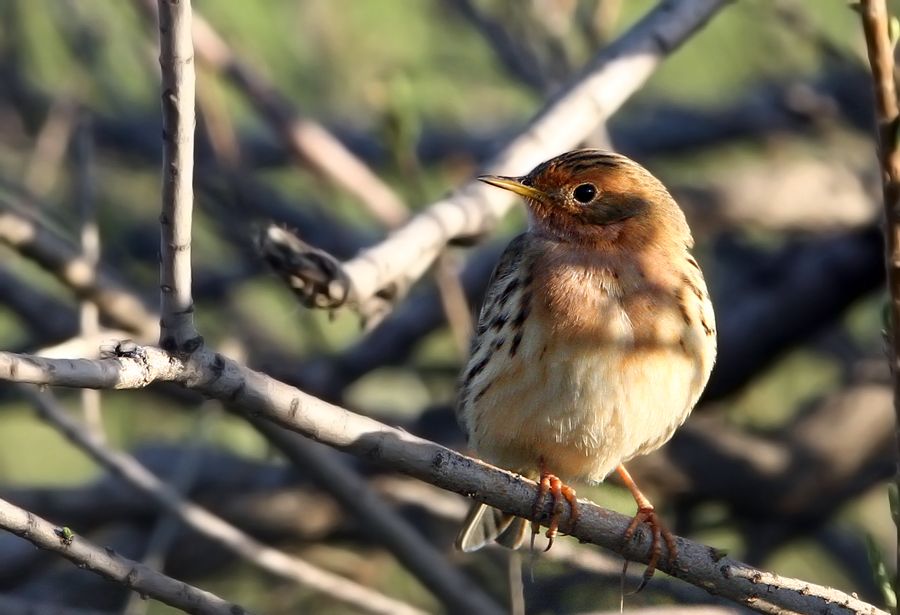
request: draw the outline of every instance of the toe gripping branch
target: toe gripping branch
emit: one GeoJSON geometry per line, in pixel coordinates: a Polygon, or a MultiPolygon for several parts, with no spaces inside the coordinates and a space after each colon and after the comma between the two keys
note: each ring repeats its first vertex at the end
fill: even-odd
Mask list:
{"type": "Polygon", "coordinates": [[[667,546],[668,562],[670,567],[674,567],[677,560],[677,545],[674,536],[663,523],[649,500],[639,489],[633,479],[623,465],[619,465],[617,470],[625,485],[631,492],[637,504],[638,508],[623,536],[623,546],[627,544],[634,536],[641,523],[647,523],[651,532],[650,552],[647,567],[644,572],[642,582],[634,593],[641,591],[653,576],[657,568],[661,555],[663,540],[667,546]]]}
{"type": "Polygon", "coordinates": [[[568,528],[570,532],[575,528],[579,514],[575,490],[561,481],[557,476],[547,471],[541,459],[541,475],[539,483],[539,490],[533,506],[532,515],[532,544],[533,547],[534,538],[540,530],[540,524],[538,520],[542,513],[545,496],[549,493],[553,505],[548,528],[545,535],[549,539],[545,551],[549,550],[552,546],[554,539],[559,533],[560,519],[564,511],[564,501],[570,505],[570,515],[568,528]]]}

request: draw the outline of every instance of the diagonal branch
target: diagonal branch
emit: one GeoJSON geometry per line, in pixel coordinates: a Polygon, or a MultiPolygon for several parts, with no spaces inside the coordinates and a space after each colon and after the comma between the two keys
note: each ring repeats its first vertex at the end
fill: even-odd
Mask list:
{"type": "MultiPolygon", "coordinates": [[[[464,494],[514,515],[532,519],[537,488],[534,482],[468,457],[444,447],[325,402],[202,347],[187,359],[173,358],[157,348],[134,348],[113,358],[98,361],[76,360],[54,360],[0,352],[0,379],[38,384],[97,387],[143,386],[154,380],[171,380],[229,404],[250,415],[263,417],[285,428],[450,491],[464,494]]],[[[678,561],[672,566],[664,557],[659,569],[669,574],[758,611],[778,615],[791,612],[856,613],[871,615],[885,615],[884,611],[836,590],[766,572],[724,556],[712,548],[678,537],[678,561]]],[[[621,538],[630,520],[622,515],[601,508],[588,501],[580,501],[578,526],[570,528],[568,515],[564,513],[561,525],[575,538],[611,549],[634,561],[648,562],[650,539],[642,530],[632,543],[622,545],[621,538]]],[[[550,506],[544,506],[536,520],[546,522],[550,515],[550,506]]]]}
{"type": "Polygon", "coordinates": [[[186,612],[207,615],[250,615],[242,607],[227,602],[215,595],[159,573],[138,562],[122,557],[111,550],[102,548],[78,536],[66,534],[64,528],[58,528],[45,520],[0,498],[0,526],[42,548],[59,554],[81,567],[118,582],[133,590],[186,612]]]}
{"type": "Polygon", "coordinates": [[[7,245],[47,270],[79,296],[96,304],[104,316],[115,326],[127,330],[143,340],[155,339],[157,335],[157,320],[138,297],[102,269],[96,267],[80,254],[80,250],[37,218],[27,213],[30,203],[4,187],[0,189],[0,243],[7,245]]]}
{"type": "MultiPolygon", "coordinates": [[[[322,125],[300,115],[272,84],[257,71],[243,62],[220,34],[199,14],[195,14],[193,21],[193,34],[197,55],[201,62],[229,80],[241,91],[282,140],[288,150],[329,182],[360,200],[375,217],[388,227],[396,226],[408,217],[407,208],[402,199],[365,164],[322,125]]],[[[145,15],[150,15],[154,9],[152,0],[140,0],[136,3],[145,15]]]]}
{"type": "Polygon", "coordinates": [[[476,606],[481,614],[500,613],[500,609],[469,579],[448,563],[444,554],[422,537],[420,533],[395,512],[365,480],[347,466],[328,448],[280,428],[269,421],[251,417],[249,421],[268,441],[280,450],[298,469],[302,469],[314,481],[325,488],[347,511],[356,516],[358,523],[379,542],[385,544],[407,569],[413,572],[447,607],[450,612],[465,612],[476,606]]]}
{"type": "Polygon", "coordinates": [[[73,443],[101,465],[150,498],[189,527],[269,573],[288,579],[352,605],[367,613],[422,615],[420,611],[352,581],[326,571],[259,542],[206,509],[187,500],[174,488],[157,477],[130,455],[108,449],[96,435],[83,428],[60,407],[51,394],[44,392],[28,391],[40,415],[57,428],[73,443]]]}
{"type": "MultiPolygon", "coordinates": [[[[611,116],[648,78],[663,60],[731,0],[664,0],[621,38],[598,54],[582,75],[546,106],[481,172],[491,174],[522,174],[553,153],[571,149],[611,116]]],[[[449,196],[434,203],[380,243],[369,248],[342,265],[342,275],[335,278],[335,284],[319,284],[326,296],[310,303],[327,306],[345,303],[362,308],[363,313],[369,312],[365,305],[382,292],[398,285],[402,287],[421,275],[450,241],[481,235],[490,229],[511,207],[515,197],[472,180],[449,196]]]]}
{"type": "Polygon", "coordinates": [[[193,46],[191,32],[191,4],[189,0],[159,0],[160,61],[162,85],[163,147],[163,176],[160,255],[160,283],[161,299],[160,346],[171,351],[191,351],[203,342],[193,325],[193,300],[191,290],[191,230],[193,199],[193,161],[195,118],[195,78],[193,46]]]}

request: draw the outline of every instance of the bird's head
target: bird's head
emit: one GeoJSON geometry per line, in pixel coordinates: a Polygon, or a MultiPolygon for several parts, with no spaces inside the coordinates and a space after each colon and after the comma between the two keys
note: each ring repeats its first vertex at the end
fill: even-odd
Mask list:
{"type": "Polygon", "coordinates": [[[558,240],[600,248],[638,249],[653,244],[670,244],[691,245],[690,232],[682,212],[660,181],[640,165],[624,156],[596,149],[583,149],[566,153],[542,163],[526,175],[518,177],[488,175],[479,177],[481,181],[513,192],[524,197],[530,212],[532,231],[558,240]]]}

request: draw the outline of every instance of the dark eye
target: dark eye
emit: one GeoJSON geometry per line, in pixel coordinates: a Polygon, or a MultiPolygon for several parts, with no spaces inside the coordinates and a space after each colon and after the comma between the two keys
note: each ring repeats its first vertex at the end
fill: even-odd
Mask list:
{"type": "Polygon", "coordinates": [[[574,189],[573,194],[574,199],[581,203],[588,203],[593,200],[597,193],[595,186],[589,183],[585,183],[578,186],[574,189]]]}

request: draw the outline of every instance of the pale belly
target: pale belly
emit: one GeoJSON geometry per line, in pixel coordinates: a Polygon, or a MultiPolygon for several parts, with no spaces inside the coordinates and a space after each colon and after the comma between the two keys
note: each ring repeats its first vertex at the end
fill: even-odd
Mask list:
{"type": "Polygon", "coordinates": [[[481,379],[484,392],[470,407],[470,442],[480,456],[492,463],[527,475],[536,476],[542,459],[547,470],[567,480],[601,481],[620,463],[661,446],[687,417],[706,381],[700,362],[680,348],[664,345],[636,350],[628,340],[598,346],[571,339],[547,340],[533,330],[527,331],[516,357],[488,368],[481,379]]]}

